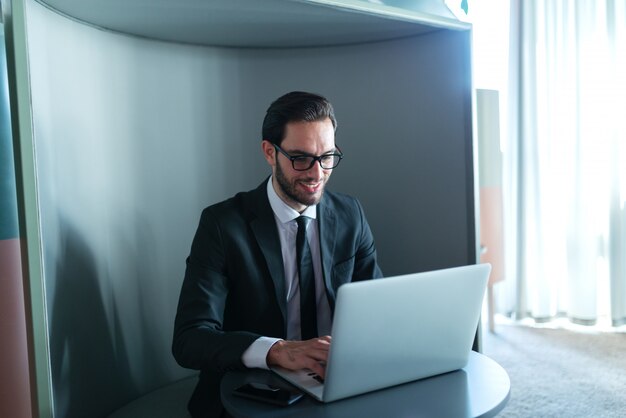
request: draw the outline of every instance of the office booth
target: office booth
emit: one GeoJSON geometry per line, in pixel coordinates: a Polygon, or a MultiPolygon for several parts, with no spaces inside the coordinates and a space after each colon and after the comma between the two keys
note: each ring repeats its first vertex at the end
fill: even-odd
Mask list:
{"type": "Polygon", "coordinates": [[[456,19],[441,0],[416,2],[348,0],[158,0],[147,2],[136,0],[2,0],[7,52],[23,272],[26,299],[33,406],[39,415],[64,417],[105,416],[143,394],[194,373],[177,366],[170,353],[174,315],[188,253],[202,208],[259,185],[271,172],[261,153],[261,124],[268,104],[282,94],[296,89],[324,94],[334,104],[338,123],[336,141],[346,156],[331,178],[328,188],[359,197],[375,236],[380,264],[385,276],[474,263],[476,259],[476,215],[470,45],[471,26],[456,19]]]}

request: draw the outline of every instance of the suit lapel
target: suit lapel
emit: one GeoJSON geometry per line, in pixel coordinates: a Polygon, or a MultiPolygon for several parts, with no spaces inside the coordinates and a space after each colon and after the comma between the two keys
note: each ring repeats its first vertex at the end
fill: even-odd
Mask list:
{"type": "Polygon", "coordinates": [[[320,251],[322,263],[323,276],[330,308],[334,313],[335,295],[335,290],[332,285],[331,278],[334,257],[333,256],[335,247],[337,231],[337,224],[335,214],[332,205],[325,203],[326,199],[322,199],[318,205],[318,214],[320,245],[320,251]]]}
{"type": "Polygon", "coordinates": [[[286,303],[286,291],[281,247],[277,229],[273,212],[269,203],[266,189],[267,185],[267,181],[252,192],[249,203],[255,216],[250,221],[250,226],[266,261],[269,272],[274,285],[275,293],[283,319],[286,336],[286,329],[287,312],[286,303]]]}

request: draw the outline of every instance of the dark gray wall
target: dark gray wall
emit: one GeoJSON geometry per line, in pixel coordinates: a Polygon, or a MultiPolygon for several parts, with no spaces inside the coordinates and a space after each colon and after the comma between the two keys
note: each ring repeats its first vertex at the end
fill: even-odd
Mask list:
{"type": "Polygon", "coordinates": [[[335,104],[340,126],[336,139],[347,157],[331,179],[331,188],[360,197],[376,236],[381,264],[387,275],[464,264],[473,260],[473,217],[471,181],[471,125],[469,71],[469,32],[441,31],[415,38],[374,44],[292,50],[225,49],[167,44],[99,31],[70,21],[30,2],[28,28],[36,147],[55,406],[57,417],[102,416],[137,396],[189,373],[176,365],[169,354],[173,320],[186,257],[202,207],[254,187],[270,172],[260,152],[260,126],[267,105],[280,94],[297,88],[326,94],[335,104]]]}
{"type": "Polygon", "coordinates": [[[392,275],[466,264],[474,259],[472,148],[470,60],[469,55],[469,32],[443,31],[401,40],[343,47],[282,50],[252,50],[241,57],[239,90],[243,95],[241,101],[252,100],[261,108],[265,105],[255,98],[265,98],[294,89],[307,89],[327,95],[335,105],[339,126],[336,140],[347,156],[333,175],[330,185],[332,189],[349,193],[360,198],[375,234],[381,264],[386,275],[392,275]]]}

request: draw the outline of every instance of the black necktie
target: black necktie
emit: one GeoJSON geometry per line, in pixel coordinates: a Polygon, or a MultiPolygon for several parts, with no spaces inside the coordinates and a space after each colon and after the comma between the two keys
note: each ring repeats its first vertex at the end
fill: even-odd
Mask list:
{"type": "Polygon", "coordinates": [[[296,250],[298,269],[300,291],[301,335],[302,340],[314,338],[318,336],[316,310],[315,281],[311,254],[306,235],[307,226],[311,218],[305,216],[301,216],[296,219],[298,226],[296,241],[296,250]]]}

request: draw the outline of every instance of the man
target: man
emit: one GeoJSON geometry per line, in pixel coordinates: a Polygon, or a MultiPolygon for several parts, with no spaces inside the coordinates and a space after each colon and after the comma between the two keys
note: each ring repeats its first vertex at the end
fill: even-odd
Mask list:
{"type": "Polygon", "coordinates": [[[310,368],[322,377],[331,340],[330,332],[336,292],[339,286],[347,282],[381,277],[373,238],[359,202],[352,197],[325,191],[326,181],[344,156],[335,143],[336,122],[332,105],[323,97],[311,93],[291,92],[271,103],[263,123],[262,152],[272,170],[272,176],[255,189],[204,209],[189,255],[175,322],[173,353],[180,366],[201,370],[199,382],[189,403],[189,409],[193,417],[219,416],[223,413],[219,393],[220,378],[227,371],[247,367],[267,368],[275,364],[290,369],[310,368]]]}

